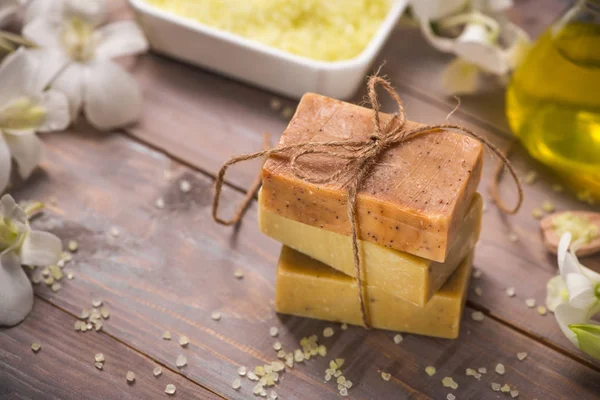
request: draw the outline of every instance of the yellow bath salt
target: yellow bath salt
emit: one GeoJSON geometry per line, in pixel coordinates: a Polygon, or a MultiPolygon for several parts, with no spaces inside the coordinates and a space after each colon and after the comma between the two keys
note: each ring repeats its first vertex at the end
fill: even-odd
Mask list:
{"type": "Polygon", "coordinates": [[[329,61],[347,60],[358,56],[372,39],[391,7],[391,0],[209,0],[145,0],[151,5],[173,14],[274,47],[287,52],[316,60],[329,61]]]}
{"type": "MultiPolygon", "coordinates": [[[[283,246],[277,272],[275,308],[277,312],[319,319],[360,325],[362,321],[358,297],[357,280],[288,247],[283,246]]],[[[445,338],[454,338],[458,337],[461,316],[463,309],[472,266],[473,252],[464,259],[448,281],[432,298],[424,307],[418,306],[404,300],[377,287],[367,285],[367,305],[370,319],[373,327],[378,328],[445,338]]]]}

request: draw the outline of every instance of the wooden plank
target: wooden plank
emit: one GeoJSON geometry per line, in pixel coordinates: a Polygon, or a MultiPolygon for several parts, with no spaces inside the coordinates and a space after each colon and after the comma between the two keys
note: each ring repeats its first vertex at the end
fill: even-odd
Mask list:
{"type": "MultiPolygon", "coordinates": [[[[44,287],[38,288],[38,295],[76,314],[95,297],[103,298],[113,312],[103,329],[113,336],[172,368],[179,353],[187,354],[189,364],[181,373],[227,398],[248,398],[253,384],[245,380],[239,393],[230,386],[240,364],[250,367],[276,359],[273,342],[279,340],[288,351],[296,348],[301,337],[320,332],[328,323],[274,314],[273,307],[275,268],[279,245],[257,232],[255,206],[251,208],[246,219],[237,230],[215,225],[210,218],[211,179],[180,166],[161,154],[118,135],[99,137],[80,128],[80,132],[47,136],[48,154],[44,172],[17,192],[18,198],[47,199],[54,195],[58,200],[49,213],[36,221],[36,226],[50,228],[65,240],[76,239],[81,246],[68,268],[75,271],[75,280],[67,281],[60,292],[54,293],[44,287]],[[176,337],[187,334],[191,343],[186,350],[159,338],[167,328],[176,337]],[[194,189],[188,194],[180,193],[180,179],[187,179],[194,189]],[[277,339],[268,336],[270,326],[279,326],[280,333],[277,339]],[[108,234],[111,226],[118,226],[122,234],[116,239],[108,234]],[[165,199],[165,209],[155,209],[154,202],[159,196],[165,199]],[[246,273],[242,280],[235,279],[232,272],[241,267],[246,273]],[[214,309],[223,313],[219,322],[210,319],[214,309]],[[164,180],[164,170],[171,170],[176,179],[164,180]]],[[[440,384],[443,376],[452,376],[459,384],[457,398],[492,398],[491,382],[508,383],[518,388],[523,398],[552,399],[573,396],[592,400],[600,390],[599,371],[576,361],[489,318],[478,324],[470,319],[471,309],[467,309],[460,340],[453,341],[407,335],[401,345],[395,345],[389,332],[351,328],[325,340],[329,352],[325,359],[312,360],[285,373],[276,390],[283,398],[338,398],[336,386],[322,382],[328,359],[339,357],[346,358],[345,376],[356,384],[349,393],[355,398],[443,398],[449,391],[440,384]],[[467,367],[486,367],[489,372],[479,381],[464,376],[467,367]],[[499,377],[492,372],[497,362],[507,365],[507,374],[499,377]],[[440,372],[433,378],[428,378],[422,369],[433,364],[440,372]],[[391,372],[394,378],[387,383],[379,377],[381,371],[391,372]],[[528,351],[528,360],[518,362],[515,353],[528,351]]],[[[224,196],[225,212],[231,211],[242,195],[227,188],[224,196]]]]}
{"type": "Polygon", "coordinates": [[[15,327],[0,329],[0,399],[143,399],[168,397],[164,392],[166,386],[169,382],[177,386],[177,399],[215,399],[216,395],[164,367],[162,376],[154,377],[152,371],[159,364],[102,333],[93,332],[79,333],[73,330],[74,317],[40,299],[36,299],[33,311],[24,322],[15,327]],[[104,370],[98,370],[94,365],[94,355],[102,352],[105,357],[104,370]],[[128,384],[125,377],[129,369],[137,375],[134,384],[128,384]],[[35,341],[43,346],[37,354],[32,351],[31,346],[35,341]]]}

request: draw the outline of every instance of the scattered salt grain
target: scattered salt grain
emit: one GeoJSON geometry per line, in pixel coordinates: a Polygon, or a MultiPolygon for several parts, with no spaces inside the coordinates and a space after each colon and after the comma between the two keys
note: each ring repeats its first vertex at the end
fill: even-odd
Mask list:
{"type": "Polygon", "coordinates": [[[323,331],[323,336],[326,338],[332,337],[334,334],[334,332],[333,328],[329,327],[326,327],[323,331]]]}
{"type": "Polygon", "coordinates": [[[235,378],[232,383],[232,387],[234,390],[238,390],[241,386],[241,382],[239,378],[235,378]]]}
{"type": "Polygon", "coordinates": [[[241,376],[245,376],[247,373],[247,368],[244,366],[240,366],[237,371],[237,373],[241,376]]]}
{"type": "Polygon", "coordinates": [[[171,384],[167,384],[165,389],[165,393],[169,395],[174,395],[176,391],[176,389],[175,385],[171,384]]]}
{"type": "Polygon", "coordinates": [[[473,273],[473,277],[476,279],[482,278],[480,277],[484,274],[483,273],[480,269],[474,269],[473,273]]]}
{"type": "Polygon", "coordinates": [[[271,327],[269,330],[269,332],[270,336],[274,337],[278,336],[279,330],[277,327],[271,327]]]}
{"type": "Polygon", "coordinates": [[[512,297],[514,297],[516,293],[516,289],[514,287],[510,287],[506,289],[506,292],[507,296],[512,297]]]}
{"type": "Polygon", "coordinates": [[[494,383],[491,383],[492,390],[497,392],[500,391],[501,385],[498,383],[492,382],[494,383]]]}
{"type": "Polygon", "coordinates": [[[501,375],[504,375],[505,373],[505,366],[503,364],[499,363],[498,363],[495,368],[495,372],[501,375]]]}
{"type": "Polygon", "coordinates": [[[213,311],[211,315],[211,318],[216,321],[219,321],[221,318],[221,313],[218,311],[213,311]]]}
{"type": "Polygon", "coordinates": [[[153,369],[153,375],[156,377],[160,376],[162,373],[162,368],[159,366],[158,366],[153,369]]]}
{"type": "Polygon", "coordinates": [[[41,344],[34,342],[31,346],[31,350],[35,353],[39,352],[41,348],[41,344]]]}
{"type": "Polygon", "coordinates": [[[176,365],[178,368],[182,368],[186,366],[187,364],[187,358],[183,355],[179,355],[176,360],[176,365]]]}
{"type": "Polygon", "coordinates": [[[188,346],[189,342],[189,340],[187,336],[180,336],[178,341],[180,345],[180,346],[184,347],[188,346]]]}
{"type": "Polygon", "coordinates": [[[518,355],[517,356],[518,360],[523,361],[526,357],[527,359],[528,353],[526,352],[520,352],[516,354],[518,355]]]}
{"type": "Polygon", "coordinates": [[[484,315],[483,313],[479,311],[474,311],[471,316],[474,321],[482,321],[484,319],[484,315]]]}
{"type": "Polygon", "coordinates": [[[234,277],[238,279],[242,279],[244,276],[244,271],[238,268],[234,272],[234,277]]]}
{"type": "Polygon", "coordinates": [[[432,366],[427,366],[425,369],[425,373],[426,371],[427,375],[432,376],[436,373],[436,368],[432,366]]]}
{"type": "Polygon", "coordinates": [[[457,389],[458,388],[458,384],[454,381],[452,377],[445,377],[444,379],[443,377],[442,383],[444,387],[448,387],[453,389],[457,389]]]}
{"type": "Polygon", "coordinates": [[[162,339],[167,340],[171,340],[171,335],[170,331],[165,331],[162,336],[162,339]]]}
{"type": "Polygon", "coordinates": [[[344,331],[348,329],[348,325],[346,323],[342,323],[341,327],[342,328],[340,329],[344,331]]]}
{"type": "Polygon", "coordinates": [[[381,376],[384,381],[389,381],[391,378],[391,374],[389,373],[381,372],[381,376]]]}
{"type": "Polygon", "coordinates": [[[180,191],[183,193],[187,193],[191,191],[191,183],[188,181],[184,179],[185,180],[181,180],[179,184],[180,191]]]}
{"type": "Polygon", "coordinates": [[[544,306],[538,306],[537,309],[538,313],[543,316],[545,316],[547,313],[547,308],[544,306]]]}
{"type": "Polygon", "coordinates": [[[403,338],[401,334],[396,334],[393,338],[394,343],[396,344],[400,344],[403,340],[403,338]]]}
{"type": "Polygon", "coordinates": [[[135,381],[136,377],[135,378],[135,373],[131,371],[128,371],[126,374],[126,378],[127,382],[131,384],[132,383],[135,381]]]}
{"type": "Polygon", "coordinates": [[[456,396],[451,393],[448,393],[446,397],[447,399],[448,400],[455,400],[456,398],[456,396]]]}
{"type": "Polygon", "coordinates": [[[525,300],[525,304],[530,308],[531,308],[535,307],[536,301],[535,299],[531,298],[525,300]]]}
{"type": "Polygon", "coordinates": [[[74,252],[78,250],[78,242],[74,240],[70,240],[67,245],[67,248],[70,250],[68,251],[74,252]]]}
{"type": "Polygon", "coordinates": [[[155,201],[155,207],[158,209],[164,209],[165,205],[164,199],[161,197],[155,201]]]}

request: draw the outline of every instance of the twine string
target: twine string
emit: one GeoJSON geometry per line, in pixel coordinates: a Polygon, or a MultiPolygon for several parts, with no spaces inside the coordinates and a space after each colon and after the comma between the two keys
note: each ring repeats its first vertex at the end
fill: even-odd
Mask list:
{"type": "Polygon", "coordinates": [[[422,126],[405,131],[406,115],[402,100],[387,80],[376,74],[368,79],[368,97],[371,104],[374,129],[366,140],[341,140],[321,142],[306,142],[283,146],[234,157],[225,163],[219,171],[215,183],[212,213],[214,221],[226,225],[234,225],[240,221],[260,184],[260,179],[254,183],[231,219],[225,220],[218,216],[218,212],[222,188],[226,171],[230,166],[244,161],[286,153],[293,154],[290,161],[291,169],[296,178],[315,184],[338,182],[343,175],[352,170],[353,175],[347,184],[347,213],[349,218],[354,267],[357,282],[359,302],[363,326],[367,328],[371,327],[366,302],[365,280],[359,248],[357,209],[357,195],[363,182],[383,152],[393,145],[398,145],[415,136],[428,132],[435,133],[447,129],[459,131],[476,139],[497,155],[514,180],[518,190],[518,202],[513,208],[507,208],[496,191],[494,195],[498,209],[507,214],[515,214],[519,209],[523,200],[523,189],[513,167],[503,152],[485,138],[462,126],[448,123],[422,126]],[[299,165],[298,160],[308,155],[319,155],[338,160],[345,160],[334,172],[325,176],[319,176],[306,171],[299,165]],[[391,96],[398,108],[397,113],[382,127],[380,115],[381,104],[378,100],[377,87],[381,87],[391,96]]]}

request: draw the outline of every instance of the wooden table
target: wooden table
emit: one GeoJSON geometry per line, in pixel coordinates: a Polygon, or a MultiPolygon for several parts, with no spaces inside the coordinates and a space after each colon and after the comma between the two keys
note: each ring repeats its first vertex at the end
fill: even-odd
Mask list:
{"type": "MultiPolygon", "coordinates": [[[[42,169],[12,192],[20,199],[39,199],[49,203],[49,210],[34,223],[55,233],[65,241],[76,239],[80,248],[65,269],[73,271],[75,280],[63,280],[63,289],[55,293],[44,285],[37,285],[34,312],[20,326],[0,330],[0,399],[134,399],[167,398],[164,389],[169,382],[177,386],[176,398],[252,398],[253,383],[244,378],[240,391],[231,387],[239,366],[252,367],[278,359],[272,345],[277,340],[289,351],[299,347],[298,340],[333,325],[336,335],[320,341],[328,347],[327,357],[311,360],[286,371],[275,389],[282,399],[338,399],[336,384],[324,382],[324,372],[331,358],[345,357],[344,375],[355,383],[349,397],[363,399],[444,399],[451,391],[459,399],[511,398],[508,394],[492,391],[491,382],[509,385],[520,392],[519,399],[592,399],[600,397],[600,364],[575,349],[561,333],[552,314],[543,316],[523,303],[528,297],[544,304],[547,280],[557,273],[555,259],[544,251],[531,210],[548,198],[561,209],[587,209],[568,194],[549,190],[556,179],[519,149],[511,157],[522,176],[532,169],[540,173],[537,183],[525,186],[525,205],[516,217],[504,217],[489,201],[475,264],[484,274],[471,282],[459,340],[445,340],[405,334],[403,342],[395,345],[392,332],[351,327],[343,332],[337,324],[275,314],[273,309],[275,269],[280,246],[257,231],[255,203],[237,229],[219,226],[210,219],[211,188],[217,168],[232,155],[259,150],[264,130],[279,136],[287,121],[268,106],[275,95],[151,53],[140,58],[131,68],[145,92],[144,116],[139,124],[112,134],[100,134],[80,122],[67,132],[44,135],[47,152],[42,169]],[[90,308],[94,298],[102,299],[112,313],[101,332],[76,332],[72,327],[83,307],[90,308]],[[488,368],[480,381],[465,375],[466,368],[488,368]],[[94,368],[94,355],[102,351],[106,359],[103,371],[94,368]],[[460,385],[455,391],[444,387],[441,381],[449,375],[460,385]],[[174,363],[179,354],[187,355],[188,365],[180,370],[174,363]],[[178,185],[184,179],[191,183],[192,191],[183,194],[178,185]],[[128,369],[136,373],[137,380],[130,386],[124,377],[128,369]],[[185,349],[176,340],[183,334],[191,340],[185,349]],[[30,350],[31,342],[41,342],[42,350],[36,354],[30,350]],[[503,377],[493,372],[497,363],[506,365],[503,377]],[[426,366],[436,366],[437,374],[430,378],[424,371],[426,366]],[[470,317],[475,310],[486,314],[480,323],[470,317]],[[505,294],[506,287],[515,287],[517,295],[511,298],[505,294]],[[268,335],[271,326],[280,328],[277,339],[268,335]],[[223,314],[219,322],[210,318],[215,309],[223,314]],[[151,372],[156,365],[164,369],[157,379],[151,372]],[[164,210],[154,206],[157,198],[164,198],[164,210]],[[243,269],[244,279],[235,279],[234,270],[243,269]],[[381,380],[381,371],[391,373],[390,381],[381,380]],[[517,360],[517,352],[529,353],[524,361],[517,360]],[[109,234],[113,226],[120,230],[118,238],[109,234]],[[174,340],[160,339],[168,329],[174,340]],[[519,241],[508,240],[510,232],[517,233],[519,241]]],[[[442,123],[455,101],[443,95],[438,82],[441,70],[450,57],[432,50],[414,27],[399,26],[380,56],[413,121],[442,123]]],[[[453,120],[486,135],[496,144],[504,147],[511,137],[503,115],[503,91],[499,89],[465,99],[453,120]]],[[[518,2],[510,17],[536,35],[561,11],[562,2],[533,0],[518,2]]],[[[224,193],[225,213],[230,213],[256,175],[258,164],[233,169],[224,193]]],[[[494,160],[488,158],[480,191],[487,200],[494,160]]],[[[131,14],[123,2],[112,1],[112,18],[128,18],[131,14]]],[[[505,195],[515,197],[512,184],[506,179],[502,188],[505,195]]],[[[586,260],[589,266],[600,266],[599,258],[586,260]]],[[[285,106],[295,106],[295,101],[283,100],[285,106]]]]}

